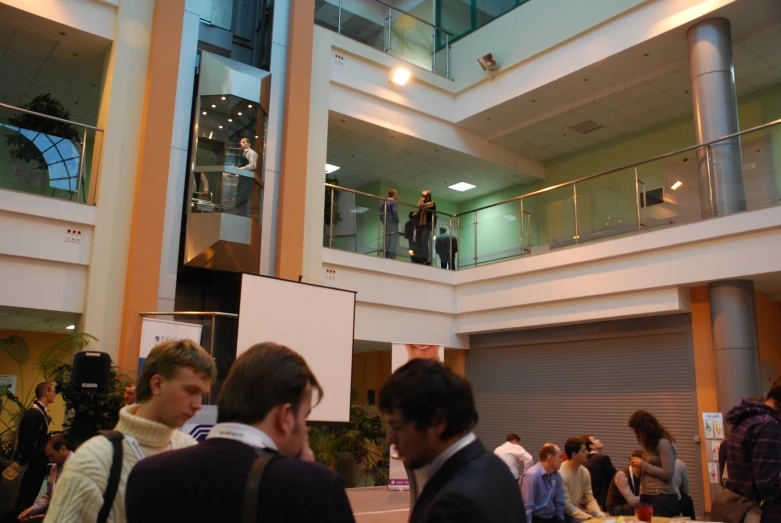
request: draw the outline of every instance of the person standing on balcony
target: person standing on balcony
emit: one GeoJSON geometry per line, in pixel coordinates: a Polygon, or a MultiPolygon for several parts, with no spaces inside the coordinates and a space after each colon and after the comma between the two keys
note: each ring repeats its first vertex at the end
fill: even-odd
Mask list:
{"type": "Polygon", "coordinates": [[[419,252],[415,253],[418,258],[421,259],[423,264],[429,265],[432,261],[430,257],[431,249],[431,240],[433,224],[435,223],[436,204],[432,199],[432,195],[430,190],[424,190],[418,203],[419,211],[419,242],[418,246],[419,252]]]}
{"type": "Polygon", "coordinates": [[[435,240],[435,250],[440,259],[440,264],[443,269],[455,270],[455,260],[458,249],[458,242],[457,238],[451,236],[448,232],[446,227],[440,227],[439,232],[435,240]]]}
{"type": "Polygon", "coordinates": [[[399,224],[398,207],[395,201],[397,197],[397,189],[391,188],[388,192],[388,201],[383,201],[380,207],[380,211],[379,218],[384,231],[385,241],[385,258],[392,259],[396,259],[397,250],[399,235],[399,224]]]}

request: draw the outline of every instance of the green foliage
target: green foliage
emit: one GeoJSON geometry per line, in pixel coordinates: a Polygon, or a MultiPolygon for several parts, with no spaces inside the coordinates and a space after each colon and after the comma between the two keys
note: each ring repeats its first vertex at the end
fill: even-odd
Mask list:
{"type": "MultiPolygon", "coordinates": [[[[10,125],[24,129],[62,138],[78,144],[79,149],[81,145],[81,137],[78,130],[75,126],[25,113],[7,119],[10,125]]],[[[9,153],[12,158],[26,163],[34,161],[38,162],[39,168],[43,170],[47,168],[47,163],[38,147],[28,138],[17,132],[6,135],[6,145],[10,147],[9,153]]],[[[66,120],[70,119],[70,113],[61,102],[56,99],[49,92],[37,96],[30,102],[21,108],[66,120]]]]}
{"type": "Polygon", "coordinates": [[[110,375],[111,380],[109,393],[105,394],[74,394],[70,387],[72,367],[68,365],[62,365],[57,372],[55,389],[57,393],[62,395],[66,405],[66,418],[63,424],[63,435],[67,437],[69,442],[76,448],[82,443],[95,435],[101,430],[113,429],[118,422],[120,409],[124,406],[124,391],[126,386],[132,384],[133,380],[129,375],[118,373],[116,368],[112,368],[110,375]]]}
{"type": "Polygon", "coordinates": [[[43,351],[34,364],[37,373],[29,387],[25,389],[24,370],[30,359],[29,346],[23,338],[15,335],[0,340],[0,349],[8,355],[18,366],[18,374],[17,391],[20,391],[20,396],[15,395],[5,388],[0,386],[0,413],[5,412],[8,417],[8,422],[0,420],[0,460],[11,458],[17,427],[24,413],[30,406],[35,398],[35,386],[41,382],[52,382],[58,372],[59,367],[71,358],[72,354],[81,350],[92,340],[98,339],[88,333],[74,333],[57,342],[43,351]]]}
{"type": "Polygon", "coordinates": [[[349,423],[318,423],[311,426],[309,436],[309,443],[318,461],[332,468],[334,467],[341,453],[346,453],[350,455],[358,473],[355,483],[359,486],[386,485],[388,481],[389,467],[388,457],[389,449],[385,439],[385,429],[378,410],[375,406],[352,405],[349,423]]]}
{"type": "MultiPolygon", "coordinates": [[[[342,220],[339,207],[339,198],[341,191],[327,187],[326,186],[325,195],[324,220],[324,225],[329,228],[330,224],[331,210],[331,192],[334,191],[333,200],[333,211],[334,221],[333,225],[335,226],[341,222],[342,220]]],[[[326,183],[334,185],[339,185],[338,177],[332,176],[326,176],[326,183]]]]}

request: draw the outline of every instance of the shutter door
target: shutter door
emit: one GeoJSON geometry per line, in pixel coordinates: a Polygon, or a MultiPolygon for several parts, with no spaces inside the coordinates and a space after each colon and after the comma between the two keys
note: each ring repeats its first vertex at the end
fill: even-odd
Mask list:
{"type": "Polygon", "coordinates": [[[521,436],[523,446],[537,459],[541,445],[550,442],[563,448],[566,438],[580,434],[594,434],[605,444],[605,451],[617,469],[627,464],[627,456],[640,447],[627,423],[634,410],[642,409],[653,413],[675,438],[679,457],[687,465],[691,493],[698,514],[703,514],[704,505],[700,447],[693,440],[699,433],[693,365],[689,332],[670,332],[662,334],[624,335],[608,339],[595,339],[473,349],[467,352],[467,374],[473,385],[479,418],[476,434],[490,450],[501,444],[507,433],[514,432],[521,436]]]}

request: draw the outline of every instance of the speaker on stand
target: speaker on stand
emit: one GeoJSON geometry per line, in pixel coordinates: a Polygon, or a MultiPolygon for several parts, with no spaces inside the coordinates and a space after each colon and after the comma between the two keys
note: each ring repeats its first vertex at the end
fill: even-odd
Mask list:
{"type": "Polygon", "coordinates": [[[73,362],[71,378],[71,389],[78,394],[104,394],[109,392],[110,388],[110,382],[111,358],[109,354],[103,352],[89,351],[83,351],[75,354],[73,362]]]}

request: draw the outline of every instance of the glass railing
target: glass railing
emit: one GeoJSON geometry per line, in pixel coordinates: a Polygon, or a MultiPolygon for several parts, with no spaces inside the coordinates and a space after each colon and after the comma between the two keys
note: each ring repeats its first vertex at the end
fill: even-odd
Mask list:
{"type": "MultiPolygon", "coordinates": [[[[454,238],[456,268],[461,269],[560,249],[733,214],[777,206],[781,197],[781,172],[774,159],[781,140],[781,119],[736,134],[523,195],[487,206],[457,214],[437,213],[438,222],[430,237],[437,237],[440,225],[446,225],[445,233],[454,238]]],[[[382,239],[385,231],[394,231],[397,223],[384,224],[380,207],[386,199],[326,183],[325,246],[377,256],[383,256],[382,239]],[[329,217],[334,208],[328,204],[332,193],[338,201],[336,226],[329,227],[329,217]],[[366,217],[341,225],[341,220],[350,214],[366,217]]],[[[402,259],[406,224],[411,220],[406,213],[420,211],[415,205],[394,202],[398,207],[400,238],[396,259],[402,259]]],[[[441,256],[435,251],[427,251],[430,261],[439,268],[441,256]]]]}
{"type": "Polygon", "coordinates": [[[94,205],[96,199],[95,192],[100,165],[103,130],[98,128],[0,103],[0,188],[8,189],[94,205]]]}
{"type": "Polygon", "coordinates": [[[191,182],[192,191],[191,200],[191,213],[224,213],[238,216],[251,217],[253,221],[260,223],[262,214],[262,183],[255,178],[253,171],[243,171],[230,167],[222,167],[223,170],[204,168],[195,168],[191,182]]]}
{"type": "MultiPolygon", "coordinates": [[[[315,23],[343,35],[449,79],[449,45],[453,34],[428,21],[422,16],[401,10],[381,0],[318,0],[315,4],[315,23]]],[[[425,3],[415,9],[425,11],[425,3]]]]}

